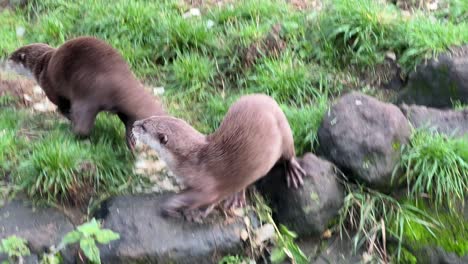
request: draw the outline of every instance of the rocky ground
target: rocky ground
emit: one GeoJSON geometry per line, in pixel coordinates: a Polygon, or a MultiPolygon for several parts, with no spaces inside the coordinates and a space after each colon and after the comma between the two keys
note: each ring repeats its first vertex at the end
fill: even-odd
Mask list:
{"type": "MultiPolygon", "coordinates": [[[[284,224],[299,235],[304,251],[309,252],[313,263],[359,263],[363,255],[351,253],[352,243],[350,239],[340,237],[328,229],[331,221],[337,216],[344,200],[343,176],[389,193],[396,188],[389,180],[400,156],[399,146],[408,143],[412,127],[431,127],[442,133],[463,137],[468,134],[468,110],[452,110],[446,108],[452,99],[468,104],[468,45],[455,50],[450,56],[444,54],[420,67],[410,77],[396,105],[384,102],[358,92],[347,93],[338,98],[324,117],[319,132],[320,149],[317,154],[307,153],[298,159],[307,173],[304,187],[297,191],[285,187],[284,172],[281,166],[276,167],[263,179],[256,184],[257,190],[267,198],[273,210],[275,222],[284,224]]],[[[265,242],[272,238],[271,227],[261,227],[253,214],[233,217],[219,215],[207,223],[199,224],[163,218],[159,213],[160,202],[171,192],[180,190],[180,185],[149,148],[140,148],[135,167],[138,172],[147,175],[152,181],[154,188],[141,190],[141,194],[128,195],[110,198],[101,204],[93,216],[103,220],[104,226],[121,234],[121,239],[101,248],[102,262],[109,263],[213,263],[228,254],[242,254],[256,239],[265,242]]],[[[36,207],[20,196],[0,207],[0,239],[14,234],[25,238],[34,256],[39,255],[52,245],[57,245],[61,237],[80,221],[58,209],[36,207]]],[[[17,107],[26,107],[35,112],[54,112],[55,108],[45,97],[40,88],[31,80],[12,76],[4,71],[0,75],[0,96],[8,95],[19,98],[17,107]]],[[[460,257],[437,248],[426,247],[421,255],[426,257],[429,263],[468,263],[468,256],[460,257]]],[[[65,262],[72,263],[81,259],[75,247],[62,252],[65,262]]],[[[38,258],[33,256],[26,261],[33,264],[38,258]]]]}

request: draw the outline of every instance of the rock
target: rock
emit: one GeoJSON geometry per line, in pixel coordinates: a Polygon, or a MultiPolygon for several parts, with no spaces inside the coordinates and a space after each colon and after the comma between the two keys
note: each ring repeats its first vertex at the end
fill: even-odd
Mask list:
{"type": "Polygon", "coordinates": [[[226,254],[241,254],[243,249],[240,234],[244,227],[242,220],[231,223],[222,223],[198,224],[185,221],[181,219],[167,218],[162,217],[160,213],[160,206],[168,195],[141,195],[137,196],[123,196],[117,197],[105,203],[104,208],[101,213],[104,218],[104,228],[108,228],[120,234],[120,239],[109,244],[100,246],[102,263],[215,263],[226,254]]]}
{"type": "Polygon", "coordinates": [[[442,54],[437,58],[430,59],[427,63],[417,67],[416,71],[410,74],[407,85],[403,91],[399,95],[397,100],[399,104],[405,103],[408,104],[415,104],[429,106],[439,108],[451,107],[454,101],[459,101],[462,103],[468,103],[468,45],[460,47],[455,48],[446,53],[442,54]]]}
{"type": "Polygon", "coordinates": [[[433,129],[438,132],[451,136],[455,136],[462,137],[468,134],[468,108],[460,111],[448,110],[442,110],[430,108],[424,106],[410,105],[403,104],[400,108],[412,125],[416,128],[426,128],[433,129]]]}
{"type": "Polygon", "coordinates": [[[468,255],[461,257],[454,253],[447,252],[439,247],[426,247],[414,253],[419,263],[436,264],[464,264],[468,263],[468,255]]]}
{"type": "Polygon", "coordinates": [[[258,186],[260,191],[267,199],[270,203],[273,210],[275,219],[297,233],[300,236],[316,235],[318,236],[322,234],[331,219],[336,216],[343,203],[344,193],[342,186],[338,182],[334,166],[330,163],[317,157],[309,152],[303,158],[297,159],[307,173],[307,177],[304,178],[304,185],[299,189],[288,188],[285,183],[284,166],[277,166],[272,169],[267,176],[260,180],[258,186]]]}
{"type": "Polygon", "coordinates": [[[392,174],[400,158],[400,147],[408,142],[411,132],[409,123],[398,107],[394,105],[381,102],[376,99],[357,92],[351,92],[338,99],[324,118],[318,131],[319,147],[319,152],[330,160],[351,177],[372,187],[388,191],[392,184],[392,174]]]}
{"type": "Polygon", "coordinates": [[[327,241],[327,245],[323,248],[321,252],[315,259],[312,263],[315,264],[326,264],[330,263],[339,264],[359,264],[364,262],[361,259],[362,250],[357,254],[353,254],[354,250],[353,246],[353,242],[351,238],[345,234],[344,234],[342,239],[339,234],[337,234],[327,241]]]}
{"type": "MultiPolygon", "coordinates": [[[[73,225],[65,216],[55,209],[49,208],[33,208],[29,203],[18,200],[13,200],[0,209],[0,240],[13,235],[23,238],[28,241],[28,245],[32,254],[40,254],[47,250],[53,245],[57,246],[65,234],[74,229],[73,225]]],[[[67,263],[74,259],[75,254],[72,249],[68,249],[61,253],[67,263]]]]}

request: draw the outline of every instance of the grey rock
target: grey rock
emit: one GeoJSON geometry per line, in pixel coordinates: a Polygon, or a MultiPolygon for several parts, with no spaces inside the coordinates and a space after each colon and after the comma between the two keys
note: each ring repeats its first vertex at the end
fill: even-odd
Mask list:
{"type": "Polygon", "coordinates": [[[458,111],[452,110],[442,110],[415,105],[409,105],[403,104],[400,108],[412,125],[416,128],[425,128],[432,129],[440,133],[451,136],[462,137],[468,134],[468,109],[458,111]]]}
{"type": "Polygon", "coordinates": [[[298,161],[308,175],[304,179],[304,184],[300,189],[288,188],[285,183],[284,166],[275,166],[258,184],[259,190],[269,201],[274,213],[274,219],[283,224],[301,236],[320,236],[326,229],[331,219],[336,216],[343,203],[344,195],[344,191],[342,186],[338,181],[335,166],[329,162],[321,159],[311,153],[307,153],[303,158],[299,158],[298,161]]]}
{"type": "Polygon", "coordinates": [[[160,206],[168,195],[139,195],[137,196],[119,196],[108,201],[105,210],[104,227],[120,234],[120,239],[109,244],[100,246],[102,263],[215,263],[226,254],[241,254],[243,249],[240,234],[245,225],[238,221],[231,223],[218,223],[200,224],[188,222],[181,219],[167,218],[160,216],[160,206]]]}
{"type": "Polygon", "coordinates": [[[440,55],[436,58],[431,59],[424,64],[418,66],[416,70],[410,74],[407,85],[399,95],[398,99],[398,103],[414,104],[423,105],[440,108],[450,107],[454,101],[458,100],[463,103],[468,103],[468,45],[454,48],[447,52],[440,55]]]}
{"type": "Polygon", "coordinates": [[[360,264],[364,262],[361,259],[362,250],[358,251],[358,254],[352,253],[354,252],[353,243],[352,239],[348,236],[345,233],[341,239],[338,233],[329,239],[325,247],[312,263],[315,264],[360,264]]]}
{"type": "Polygon", "coordinates": [[[351,177],[372,187],[387,191],[393,186],[392,177],[393,172],[400,159],[400,147],[408,143],[411,132],[409,123],[398,107],[394,105],[381,102],[374,98],[357,92],[351,92],[338,99],[325,116],[318,131],[319,145],[319,152],[351,177]]]}
{"type": "MultiPolygon", "coordinates": [[[[20,237],[28,241],[28,245],[32,254],[41,254],[49,249],[53,245],[57,246],[65,234],[74,229],[72,223],[60,212],[52,208],[33,208],[29,202],[15,200],[8,203],[0,209],[0,240],[13,235],[20,237]]],[[[74,252],[70,248],[62,252],[65,263],[72,261],[74,258],[74,252]]]]}
{"type": "Polygon", "coordinates": [[[420,250],[415,253],[418,263],[437,264],[464,264],[468,263],[468,255],[461,257],[454,253],[448,252],[439,247],[426,247],[420,250]]]}

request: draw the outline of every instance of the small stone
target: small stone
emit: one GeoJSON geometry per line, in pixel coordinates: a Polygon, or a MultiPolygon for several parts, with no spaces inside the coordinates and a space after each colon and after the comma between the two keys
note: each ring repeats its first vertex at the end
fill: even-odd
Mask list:
{"type": "Polygon", "coordinates": [[[156,87],[151,90],[153,90],[153,94],[156,95],[160,95],[164,94],[165,90],[165,88],[163,87],[156,87]]]}
{"type": "Polygon", "coordinates": [[[322,234],[322,238],[327,239],[331,237],[332,235],[332,233],[330,229],[328,229],[322,234]]]}
{"type": "Polygon", "coordinates": [[[17,37],[21,37],[20,38],[24,36],[25,30],[26,29],[22,26],[20,26],[16,28],[16,33],[17,37]]]}
{"type": "Polygon", "coordinates": [[[242,230],[240,235],[242,240],[244,241],[248,241],[247,240],[249,237],[247,230],[244,229],[242,230]]]}
{"type": "Polygon", "coordinates": [[[32,102],[34,100],[27,94],[23,94],[24,101],[25,100],[29,102],[32,102]]]}
{"type": "Polygon", "coordinates": [[[207,21],[206,25],[208,29],[212,28],[215,24],[215,22],[214,21],[210,19],[210,20],[207,21]]]}
{"type": "Polygon", "coordinates": [[[36,84],[33,88],[33,93],[36,95],[43,95],[44,93],[43,89],[39,86],[37,85],[36,84]]]}
{"type": "Polygon", "coordinates": [[[201,16],[201,14],[200,9],[196,8],[191,8],[190,10],[182,15],[183,18],[187,18],[195,16],[201,16]]]}
{"type": "Polygon", "coordinates": [[[255,236],[255,243],[256,245],[260,245],[264,243],[263,242],[271,239],[275,237],[275,230],[273,225],[271,224],[265,224],[257,230],[256,229],[255,236]]]}

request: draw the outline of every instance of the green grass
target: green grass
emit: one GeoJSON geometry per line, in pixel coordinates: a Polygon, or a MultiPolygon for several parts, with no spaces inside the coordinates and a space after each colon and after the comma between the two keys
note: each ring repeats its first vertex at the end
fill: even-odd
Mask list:
{"type": "Polygon", "coordinates": [[[21,109],[7,108],[0,112],[1,141],[0,146],[0,172],[11,172],[11,181],[32,197],[44,201],[55,203],[61,202],[76,203],[83,202],[91,197],[128,190],[137,179],[133,172],[133,159],[125,144],[123,126],[116,116],[105,114],[98,115],[95,128],[89,140],[78,140],[72,135],[69,122],[65,122],[55,115],[33,115],[21,109]]]}
{"type": "MultiPolygon", "coordinates": [[[[434,207],[430,205],[427,200],[418,201],[418,208],[431,215],[441,224],[441,226],[434,228],[430,232],[420,223],[416,221],[405,222],[404,232],[405,239],[414,251],[426,246],[438,246],[449,252],[455,253],[459,256],[462,257],[468,254],[468,221],[462,217],[449,211],[438,211],[434,214],[434,207]]],[[[403,202],[413,204],[416,202],[410,200],[403,202]]],[[[464,210],[460,206],[459,210],[464,210]]]]}
{"type": "Polygon", "coordinates": [[[418,130],[413,134],[410,144],[404,148],[400,166],[404,171],[406,180],[408,184],[408,194],[416,199],[426,194],[432,202],[437,206],[445,205],[454,208],[457,201],[464,201],[466,193],[468,192],[468,139],[459,139],[451,138],[441,134],[428,132],[423,130],[418,130]]]}
{"type": "Polygon", "coordinates": [[[347,196],[345,197],[344,204],[340,211],[339,228],[340,226],[340,234],[349,234],[351,229],[356,232],[353,236],[354,248],[359,249],[365,247],[368,252],[372,250],[377,258],[388,261],[391,252],[387,251],[388,238],[396,238],[397,244],[395,255],[397,261],[400,259],[405,236],[408,232],[408,224],[413,223],[417,223],[429,233],[434,234],[432,230],[441,224],[429,214],[411,203],[403,203],[388,195],[361,186],[345,185],[347,190],[347,196]]]}

